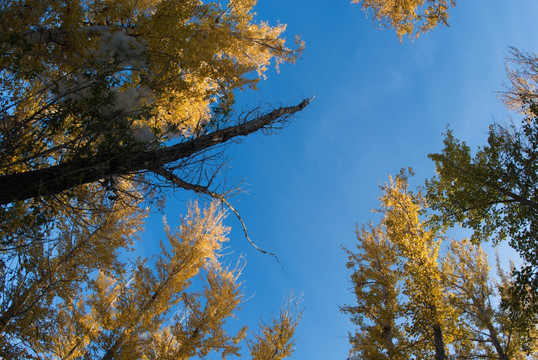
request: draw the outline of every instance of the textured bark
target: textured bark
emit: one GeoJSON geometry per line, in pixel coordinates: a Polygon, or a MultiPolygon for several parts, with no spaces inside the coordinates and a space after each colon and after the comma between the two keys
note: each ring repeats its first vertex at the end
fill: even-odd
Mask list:
{"type": "Polygon", "coordinates": [[[159,169],[164,165],[193,156],[203,151],[241,136],[246,136],[261,129],[268,128],[284,120],[288,117],[304,109],[312,99],[306,99],[297,105],[278,108],[253,120],[208,134],[162,149],[132,153],[103,154],[88,158],[68,161],[57,165],[42,169],[15,174],[0,176],[0,204],[8,204],[17,200],[24,200],[44,195],[54,195],[83,184],[91,183],[103,178],[130,174],[145,170],[159,169]]]}

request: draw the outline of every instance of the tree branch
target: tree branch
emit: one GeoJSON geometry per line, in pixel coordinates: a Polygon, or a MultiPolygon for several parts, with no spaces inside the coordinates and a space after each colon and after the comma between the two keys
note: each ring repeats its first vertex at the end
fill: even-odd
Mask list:
{"type": "Polygon", "coordinates": [[[57,194],[80,185],[91,183],[107,177],[131,174],[141,171],[155,169],[176,161],[194,156],[203,151],[241,136],[246,136],[261,129],[269,129],[276,124],[285,123],[288,118],[306,107],[312,99],[305,99],[296,106],[281,107],[249,121],[191,139],[181,143],[160,149],[134,152],[98,154],[88,158],[73,159],[48,168],[1,176],[0,181],[0,204],[8,204],[17,200],[24,200],[40,196],[57,194]]]}
{"type": "Polygon", "coordinates": [[[276,254],[262,249],[256,244],[250,238],[244,221],[237,210],[228,202],[224,195],[215,192],[208,189],[207,187],[199,185],[186,182],[171,172],[161,167],[162,168],[152,169],[154,173],[163,177],[167,180],[180,187],[184,189],[193,191],[211,196],[213,198],[218,200],[234,213],[241,224],[244,232],[245,237],[250,244],[257,250],[262,253],[269,255],[275,258],[278,263],[282,265],[276,254]]]}

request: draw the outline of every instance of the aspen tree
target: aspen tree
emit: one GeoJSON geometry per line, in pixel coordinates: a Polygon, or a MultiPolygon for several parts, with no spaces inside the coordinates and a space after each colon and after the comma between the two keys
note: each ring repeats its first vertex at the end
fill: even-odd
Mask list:
{"type": "Polygon", "coordinates": [[[354,271],[351,276],[352,290],[356,298],[356,305],[348,305],[340,308],[357,327],[356,332],[348,336],[351,346],[350,359],[469,359],[474,358],[497,359],[521,359],[537,357],[536,323],[530,322],[524,311],[517,311],[502,304],[503,299],[509,298],[513,279],[497,264],[498,281],[492,278],[486,255],[480,247],[469,240],[451,241],[444,251],[445,255],[440,254],[441,245],[446,239],[442,230],[428,215],[428,205],[421,191],[412,192],[408,187],[408,173],[403,172],[382,186],[381,207],[378,211],[382,216],[378,225],[372,225],[357,232],[357,252],[347,251],[349,260],[346,266],[354,271]]]}
{"type": "Polygon", "coordinates": [[[358,236],[360,253],[351,253],[349,267],[356,267],[351,279],[355,286],[354,292],[358,302],[358,307],[343,307],[344,312],[352,313],[352,318],[359,327],[357,335],[349,337],[353,346],[352,351],[357,350],[356,358],[407,358],[426,359],[430,358],[443,359],[447,358],[447,346],[452,342],[452,336],[446,332],[447,325],[456,315],[452,309],[447,307],[441,281],[441,273],[437,262],[440,240],[436,231],[428,228],[421,218],[424,200],[420,193],[415,194],[408,189],[407,175],[403,173],[394,178],[390,178],[390,182],[382,187],[383,194],[380,198],[382,218],[379,227],[371,227],[371,231],[364,231],[358,236]],[[388,338],[388,334],[394,334],[392,339],[388,338]]]}
{"type": "MultiPolygon", "coordinates": [[[[68,359],[187,359],[206,356],[212,352],[217,352],[224,358],[239,354],[241,341],[246,337],[246,326],[230,334],[226,329],[226,321],[234,317],[243,296],[238,278],[243,265],[233,267],[225,266],[220,253],[228,230],[222,223],[224,215],[219,209],[218,202],[214,202],[203,211],[194,202],[176,232],[166,228],[167,242],[161,242],[161,254],[152,261],[140,258],[133,262],[121,262],[116,258],[113,266],[101,267],[81,279],[64,279],[66,288],[54,288],[43,298],[38,298],[39,304],[15,313],[17,317],[4,326],[0,343],[0,355],[5,358],[68,359]],[[200,282],[203,289],[195,290],[200,282]]],[[[299,317],[284,306],[279,321],[269,326],[263,326],[261,331],[279,335],[275,349],[279,349],[279,359],[289,356],[293,351],[293,336],[299,317]]]]}
{"type": "Polygon", "coordinates": [[[235,91],[255,88],[269,68],[296,61],[303,48],[300,40],[289,47],[283,36],[285,25],[273,25],[255,20],[254,0],[208,1],[142,0],[20,1],[0,1],[0,356],[6,358],[184,358],[203,355],[214,349],[226,356],[237,353],[244,330],[228,336],[223,325],[241,300],[236,271],[225,268],[217,256],[220,241],[204,241],[210,232],[222,227],[215,208],[199,218],[192,212],[201,239],[188,239],[189,225],[170,238],[157,263],[142,259],[126,264],[119,258],[133,247],[150,209],[161,208],[167,189],[172,186],[212,196],[225,204],[226,194],[218,180],[224,145],[260,130],[271,132],[283,127],[292,115],[308,106],[309,99],[294,105],[239,113],[235,109],[235,91]],[[206,289],[198,294],[189,291],[190,282],[199,275],[206,289]],[[183,255],[168,252],[170,248],[183,250],[183,255]]]}
{"type": "Polygon", "coordinates": [[[161,171],[174,171],[184,182],[207,186],[211,181],[190,175],[199,172],[212,176],[207,152],[221,144],[261,129],[279,128],[285,120],[308,104],[308,99],[295,106],[279,108],[269,112],[260,110],[241,115],[234,112],[234,91],[255,87],[271,64],[295,61],[303,48],[300,41],[292,48],[286,46],[283,36],[285,25],[271,26],[267,23],[254,21],[253,0],[232,0],[226,5],[216,2],[156,0],[152,1],[111,0],[99,1],[42,1],[5,2],[0,8],[0,97],[0,204],[7,204],[20,200],[65,193],[80,185],[100,182],[111,191],[118,191],[117,176],[130,181],[135,172],[153,184],[166,180],[161,171]]]}

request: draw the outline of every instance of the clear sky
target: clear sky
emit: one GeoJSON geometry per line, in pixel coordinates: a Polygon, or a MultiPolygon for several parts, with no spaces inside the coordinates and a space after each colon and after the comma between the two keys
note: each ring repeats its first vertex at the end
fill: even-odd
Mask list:
{"type": "MultiPolygon", "coordinates": [[[[497,99],[497,92],[503,90],[505,57],[510,45],[529,51],[538,51],[538,0],[458,0],[457,6],[450,11],[450,28],[440,27],[412,42],[406,39],[400,44],[393,30],[379,30],[362,12],[360,6],[350,4],[348,0],[260,0],[257,6],[258,19],[288,24],[287,36],[291,41],[298,33],[306,43],[306,50],[296,65],[282,64],[279,74],[271,70],[258,91],[240,94],[240,107],[256,106],[260,103],[290,105],[315,94],[315,101],[277,136],[250,135],[243,143],[230,148],[227,177],[230,182],[245,180],[242,187],[246,192],[231,199],[245,221],[252,239],[261,247],[277,254],[285,268],[285,272],[273,258],[258,252],[247,244],[238,221],[230,214],[226,224],[232,227],[229,246],[230,264],[240,255],[246,256],[247,264],[242,276],[246,301],[236,323],[246,324],[255,331],[259,317],[268,318],[273,310],[277,312],[284,297],[291,292],[304,292],[304,316],[296,333],[297,347],[292,359],[345,359],[349,349],[347,333],[353,329],[347,317],[339,313],[337,306],[352,302],[345,265],[346,257],[340,246],[354,247],[354,226],[374,219],[370,209],[378,206],[379,184],[403,167],[411,166],[416,170],[413,186],[433,175],[434,167],[426,155],[442,148],[442,133],[449,123],[457,137],[474,146],[485,143],[488,124],[505,121],[509,116],[497,99]]],[[[166,211],[168,221],[174,226],[191,194],[178,191],[176,201],[168,201],[166,211]]],[[[160,214],[149,219],[148,231],[143,235],[145,246],[154,245],[161,236],[160,214]]]]}

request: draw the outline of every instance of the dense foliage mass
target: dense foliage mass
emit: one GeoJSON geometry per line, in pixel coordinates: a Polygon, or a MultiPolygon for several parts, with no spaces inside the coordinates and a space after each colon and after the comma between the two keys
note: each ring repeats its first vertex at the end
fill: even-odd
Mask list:
{"type": "MultiPolygon", "coordinates": [[[[242,297],[237,278],[240,268],[229,269],[223,266],[218,253],[227,231],[221,223],[223,215],[214,203],[203,211],[194,204],[177,233],[168,229],[168,238],[156,260],[121,261],[123,253],[132,248],[153,200],[165,198],[160,190],[169,185],[207,194],[225,202],[224,194],[217,193],[219,156],[225,142],[261,129],[269,130],[283,125],[288,116],[303,109],[309,101],[265,113],[260,109],[243,115],[234,113],[234,90],[254,87],[271,64],[295,61],[303,45],[288,48],[282,36],[285,26],[253,21],[254,0],[233,0],[226,5],[216,2],[157,0],[1,1],[0,7],[0,358],[184,359],[219,351],[223,357],[239,352],[238,342],[245,337],[245,329],[229,334],[224,327],[225,320],[233,315],[242,297]],[[199,276],[202,280],[197,293],[192,288],[199,276]]],[[[273,337],[261,335],[250,343],[256,357],[270,352],[279,359],[290,354],[293,347],[292,336],[297,323],[292,311],[283,310],[280,317],[262,329],[273,337]]]]}
{"type": "Polygon", "coordinates": [[[419,192],[414,193],[409,190],[406,174],[400,174],[382,188],[383,194],[380,199],[382,219],[378,225],[371,224],[357,231],[357,251],[347,250],[349,258],[347,266],[354,271],[351,276],[352,287],[357,303],[341,307],[342,311],[350,316],[357,329],[349,338],[352,346],[350,359],[472,359],[476,358],[497,359],[525,359],[527,353],[537,355],[538,348],[536,323],[527,323],[526,328],[520,325],[527,320],[524,314],[499,306],[499,298],[505,298],[512,284],[510,276],[497,267],[499,277],[496,281],[490,278],[487,256],[480,247],[467,240],[453,241],[446,245],[446,255],[441,256],[439,251],[442,243],[447,243],[447,239],[438,228],[421,219],[426,205],[424,196],[419,192]]]}

